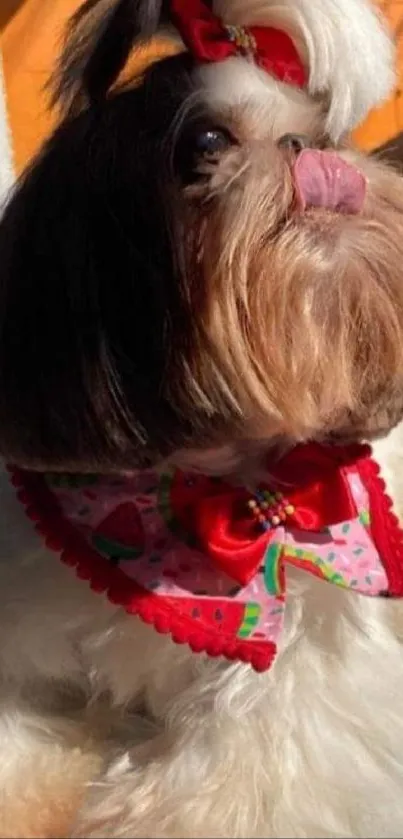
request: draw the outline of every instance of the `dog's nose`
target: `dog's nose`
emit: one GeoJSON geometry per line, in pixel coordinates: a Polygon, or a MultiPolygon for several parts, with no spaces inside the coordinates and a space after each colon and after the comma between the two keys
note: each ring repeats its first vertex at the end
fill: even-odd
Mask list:
{"type": "Polygon", "coordinates": [[[295,154],[299,154],[301,151],[309,146],[309,141],[307,136],[298,134],[289,133],[282,136],[278,141],[278,146],[286,150],[294,152],[295,154]]]}

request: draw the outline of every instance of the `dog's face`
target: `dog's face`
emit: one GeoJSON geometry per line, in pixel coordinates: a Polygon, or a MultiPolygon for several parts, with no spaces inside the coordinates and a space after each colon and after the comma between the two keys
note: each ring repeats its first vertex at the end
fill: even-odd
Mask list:
{"type": "MultiPolygon", "coordinates": [[[[128,469],[185,450],[200,451],[246,440],[356,439],[385,433],[403,416],[403,182],[397,175],[330,138],[328,100],[282,84],[265,84],[262,72],[240,57],[202,68],[185,52],[154,64],[143,77],[67,117],[24,178],[8,206],[0,228],[0,448],[9,459],[33,468],[128,469]],[[320,167],[319,180],[305,181],[314,166],[320,167]],[[328,192],[320,197],[324,177],[328,192]],[[340,158],[353,164],[344,170],[340,158]]],[[[106,26],[102,29],[104,56],[111,55],[106,26]]],[[[63,81],[70,82],[74,58],[63,81]]]]}

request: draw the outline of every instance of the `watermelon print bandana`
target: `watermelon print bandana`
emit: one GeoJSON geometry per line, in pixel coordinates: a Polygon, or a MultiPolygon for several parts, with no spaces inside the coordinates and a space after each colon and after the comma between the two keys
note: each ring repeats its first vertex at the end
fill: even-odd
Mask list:
{"type": "Polygon", "coordinates": [[[162,473],[150,470],[135,472],[128,476],[38,474],[9,468],[19,497],[46,544],[96,592],[105,593],[110,601],[155,627],[158,632],[170,634],[175,642],[188,644],[192,650],[251,664],[258,671],[267,670],[274,660],[287,606],[287,568],[291,565],[326,582],[363,595],[403,597],[403,533],[393,512],[377,467],[367,446],[340,447],[309,444],[296,447],[279,462],[267,464],[267,478],[255,489],[231,485],[224,480],[174,469],[162,473]]]}

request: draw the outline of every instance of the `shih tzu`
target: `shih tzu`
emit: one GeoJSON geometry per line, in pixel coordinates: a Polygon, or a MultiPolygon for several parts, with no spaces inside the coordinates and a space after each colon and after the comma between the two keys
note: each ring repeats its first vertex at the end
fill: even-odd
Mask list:
{"type": "Polygon", "coordinates": [[[1,836],[159,837],[400,837],[403,830],[403,627],[398,599],[403,596],[403,434],[399,425],[403,415],[403,180],[392,169],[355,151],[347,140],[351,128],[388,95],[394,81],[394,53],[386,28],[367,0],[89,0],[73,17],[53,83],[54,101],[62,110],[59,127],[14,190],[0,224],[0,450],[9,467],[3,474],[0,536],[1,836]],[[171,41],[174,52],[133,77],[124,71],[132,51],[161,33],[171,41]]]}

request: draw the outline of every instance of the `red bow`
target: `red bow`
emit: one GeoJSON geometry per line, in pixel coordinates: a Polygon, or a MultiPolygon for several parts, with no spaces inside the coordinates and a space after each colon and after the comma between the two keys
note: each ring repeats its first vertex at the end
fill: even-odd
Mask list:
{"type": "Polygon", "coordinates": [[[317,533],[334,524],[353,519],[357,513],[343,467],[358,457],[355,447],[337,450],[337,456],[332,448],[312,444],[297,447],[275,467],[270,469],[270,485],[261,486],[261,497],[268,490],[274,502],[260,513],[275,519],[275,524],[269,524],[269,529],[263,530],[256,515],[253,496],[244,489],[233,488],[225,484],[214,485],[197,497],[183,512],[189,528],[189,516],[202,549],[226,574],[245,586],[257,572],[262,562],[267,547],[276,534],[277,525],[317,533]]]}
{"type": "Polygon", "coordinates": [[[283,31],[270,27],[257,26],[249,27],[225,25],[208,7],[202,0],[172,0],[171,8],[173,20],[186,46],[199,62],[218,62],[239,54],[251,57],[263,69],[281,81],[301,87],[306,84],[306,75],[304,66],[291,38],[283,31]]]}

